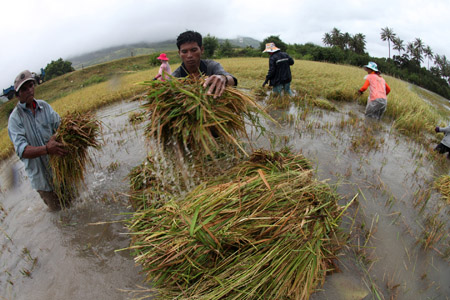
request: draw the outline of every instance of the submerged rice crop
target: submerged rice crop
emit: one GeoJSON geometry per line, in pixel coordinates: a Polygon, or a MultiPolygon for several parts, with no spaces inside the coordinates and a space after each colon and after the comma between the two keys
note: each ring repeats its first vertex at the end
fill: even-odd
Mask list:
{"type": "Polygon", "coordinates": [[[88,152],[88,147],[100,148],[98,138],[101,127],[100,122],[96,120],[95,116],[90,113],[84,113],[74,112],[64,116],[61,120],[61,123],[56,133],[56,140],[64,145],[65,149],[68,150],[68,154],[64,156],[60,156],[54,155],[50,156],[50,165],[52,172],[54,189],[60,200],[62,207],[67,207],[72,199],[77,193],[77,187],[83,183],[86,164],[91,161],[88,152]]]}
{"type": "Polygon", "coordinates": [[[221,176],[201,183],[184,197],[174,197],[161,206],[151,206],[135,212],[129,226],[132,232],[132,243],[130,247],[134,252],[136,262],[142,265],[148,280],[153,282],[158,299],[306,299],[324,280],[326,273],[333,269],[332,260],[340,246],[337,228],[344,209],[337,204],[339,197],[328,185],[313,178],[313,171],[308,161],[301,154],[295,155],[287,151],[271,152],[262,150],[254,152],[249,159],[230,169],[221,176]]]}

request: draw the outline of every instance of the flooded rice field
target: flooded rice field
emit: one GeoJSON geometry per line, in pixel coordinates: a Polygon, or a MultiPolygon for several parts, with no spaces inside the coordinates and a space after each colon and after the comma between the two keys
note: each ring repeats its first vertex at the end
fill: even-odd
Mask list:
{"type": "MultiPolygon", "coordinates": [[[[357,195],[358,203],[349,213],[354,218],[341,225],[350,235],[349,243],[342,251],[338,266],[341,270],[327,277],[323,290],[312,295],[311,299],[446,299],[450,298],[449,231],[448,220],[449,210],[443,199],[431,189],[434,178],[449,172],[450,162],[445,159],[434,162],[428,161],[426,149],[392,130],[392,124],[380,123],[364,119],[364,107],[353,104],[339,104],[338,112],[326,112],[319,110],[304,115],[305,108],[298,110],[292,106],[288,111],[280,111],[277,120],[285,120],[281,127],[268,125],[280,144],[302,152],[314,164],[318,178],[335,184],[344,204],[357,195]]],[[[274,140],[258,141],[265,148],[274,140]]]]}
{"type": "Polygon", "coordinates": [[[102,150],[92,152],[94,166],[87,169],[86,186],[80,197],[69,210],[54,213],[49,211],[37,193],[32,188],[16,155],[2,166],[2,186],[0,220],[1,238],[0,249],[0,299],[128,299],[127,293],[123,291],[136,288],[136,284],[142,284],[144,278],[128,251],[115,251],[129,246],[129,238],[126,234],[126,228],[119,221],[125,219],[130,211],[127,196],[128,188],[127,173],[146,157],[145,143],[141,131],[135,129],[128,123],[128,113],[139,106],[139,102],[123,102],[101,110],[97,113],[103,124],[104,145],[102,150]]]}
{"type": "MultiPolygon", "coordinates": [[[[328,275],[322,288],[313,295],[312,299],[449,299],[450,283],[448,206],[432,188],[433,180],[440,175],[449,173],[450,161],[430,156],[424,147],[396,133],[391,124],[372,122],[364,118],[363,107],[355,103],[335,103],[339,111],[327,111],[306,106],[275,110],[270,113],[280,124],[266,123],[267,132],[266,136],[251,139],[254,147],[275,150],[288,146],[295,152],[300,151],[312,162],[317,177],[336,187],[343,205],[355,198],[341,227],[350,236],[340,253],[337,265],[339,272],[328,275]]],[[[128,113],[139,108],[139,102],[122,102],[100,110],[97,114],[103,123],[104,147],[98,151],[93,151],[94,165],[88,169],[85,189],[71,209],[52,214],[31,186],[16,155],[1,166],[0,223],[0,299],[131,299],[130,291],[144,285],[144,276],[128,251],[116,251],[128,247],[130,239],[122,222],[131,212],[127,197],[128,189],[127,174],[133,167],[142,163],[147,154],[142,128],[131,126],[128,121],[128,113]]]]}

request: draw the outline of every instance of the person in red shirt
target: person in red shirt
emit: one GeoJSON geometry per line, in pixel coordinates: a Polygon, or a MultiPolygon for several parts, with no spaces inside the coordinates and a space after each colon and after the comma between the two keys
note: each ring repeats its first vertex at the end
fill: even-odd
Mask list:
{"type": "Polygon", "coordinates": [[[369,96],[365,112],[365,116],[379,120],[380,120],[386,110],[387,104],[387,96],[390,92],[390,88],[383,78],[381,77],[380,72],[377,67],[377,64],[373,62],[369,62],[367,65],[363,66],[364,70],[368,72],[368,75],[364,78],[366,79],[364,85],[357,91],[360,95],[369,88],[369,96]]]}

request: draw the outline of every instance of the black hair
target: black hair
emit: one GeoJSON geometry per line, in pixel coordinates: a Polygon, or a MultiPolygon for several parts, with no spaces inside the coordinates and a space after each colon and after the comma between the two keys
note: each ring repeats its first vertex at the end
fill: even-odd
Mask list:
{"type": "Polygon", "coordinates": [[[202,36],[200,33],[193,31],[188,31],[181,33],[177,38],[177,46],[179,50],[181,46],[182,45],[186,43],[195,42],[197,43],[199,47],[202,47],[202,36]]]}

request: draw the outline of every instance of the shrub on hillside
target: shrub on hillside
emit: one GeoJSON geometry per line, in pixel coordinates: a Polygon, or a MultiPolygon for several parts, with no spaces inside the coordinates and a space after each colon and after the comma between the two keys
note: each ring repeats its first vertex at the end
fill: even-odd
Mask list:
{"type": "Polygon", "coordinates": [[[157,58],[159,57],[160,53],[154,53],[149,56],[149,62],[150,66],[159,66],[160,64],[160,62],[157,58]]]}
{"type": "Polygon", "coordinates": [[[46,80],[49,80],[54,78],[65,74],[71,72],[75,70],[72,66],[72,63],[69,61],[65,61],[61,58],[60,58],[56,61],[51,61],[51,63],[47,64],[46,68],[45,69],[45,74],[46,80]]]}

